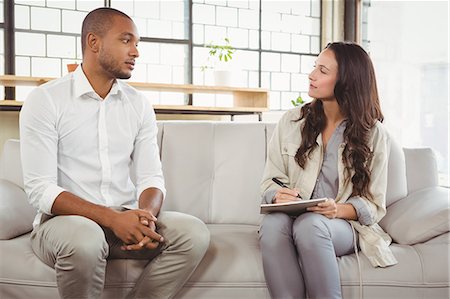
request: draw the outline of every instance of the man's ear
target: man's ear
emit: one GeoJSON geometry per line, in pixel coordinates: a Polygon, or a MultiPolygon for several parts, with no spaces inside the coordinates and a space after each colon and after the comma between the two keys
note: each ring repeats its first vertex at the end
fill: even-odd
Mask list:
{"type": "Polygon", "coordinates": [[[96,34],[92,33],[88,33],[86,37],[86,43],[87,47],[91,52],[96,53],[99,51],[100,45],[100,40],[98,36],[96,34]]]}

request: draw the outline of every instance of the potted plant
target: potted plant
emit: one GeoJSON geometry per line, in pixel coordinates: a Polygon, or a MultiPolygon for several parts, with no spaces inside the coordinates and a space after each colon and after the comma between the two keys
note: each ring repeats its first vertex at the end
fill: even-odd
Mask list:
{"type": "Polygon", "coordinates": [[[221,85],[223,86],[230,85],[231,81],[231,71],[228,63],[232,60],[235,49],[231,46],[229,38],[224,38],[224,44],[216,44],[210,43],[205,47],[209,48],[209,55],[205,64],[201,68],[202,72],[208,69],[214,69],[214,81],[215,85],[221,85]]]}
{"type": "Polygon", "coordinates": [[[294,100],[291,100],[291,104],[292,103],[294,107],[302,106],[305,102],[302,98],[303,97],[299,96],[294,100]]]}

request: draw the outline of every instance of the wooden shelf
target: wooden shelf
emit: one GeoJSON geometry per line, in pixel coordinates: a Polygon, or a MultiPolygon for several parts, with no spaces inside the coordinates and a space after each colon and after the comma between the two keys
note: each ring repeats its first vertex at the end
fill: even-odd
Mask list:
{"type": "MultiPolygon", "coordinates": [[[[261,116],[262,112],[268,110],[264,108],[246,107],[209,107],[203,106],[181,105],[153,105],[155,113],[168,114],[191,114],[214,115],[229,115],[233,118],[234,115],[244,115],[255,114],[259,116],[259,120],[261,121],[261,116]]],[[[23,102],[19,101],[7,100],[0,101],[0,111],[18,111],[21,109],[23,102]]]]}
{"type": "MultiPolygon", "coordinates": [[[[155,113],[192,114],[220,114],[227,115],[248,114],[258,114],[261,120],[261,113],[269,110],[269,94],[268,90],[257,88],[248,88],[221,86],[204,86],[188,84],[172,84],[154,83],[132,82],[126,82],[130,85],[140,90],[149,90],[165,92],[177,92],[187,94],[203,93],[214,94],[233,94],[233,107],[206,107],[187,105],[154,105],[155,113]]],[[[37,77],[31,77],[8,75],[4,75],[0,77],[0,84],[6,87],[23,86],[37,86],[47,82],[55,78],[37,77]]],[[[6,100],[0,102],[0,110],[19,110],[21,106],[21,101],[14,101],[6,100]]]]}

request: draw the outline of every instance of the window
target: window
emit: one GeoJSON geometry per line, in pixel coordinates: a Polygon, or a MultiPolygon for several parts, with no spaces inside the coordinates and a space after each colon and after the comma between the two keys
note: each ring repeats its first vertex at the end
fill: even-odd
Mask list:
{"type": "MultiPolygon", "coordinates": [[[[3,0],[0,0],[0,74],[4,74],[5,73],[5,69],[4,62],[5,62],[4,51],[4,29],[3,31],[4,25],[4,15],[3,4],[4,6],[3,0]]],[[[4,94],[4,86],[0,86],[0,95],[3,95],[0,99],[1,100],[3,100],[4,94]]]]}
{"type": "Polygon", "coordinates": [[[382,108],[385,115],[385,123],[396,140],[405,147],[416,147],[425,146],[433,148],[438,158],[438,169],[441,175],[441,184],[449,186],[449,158],[448,154],[449,136],[449,76],[449,53],[448,2],[444,1],[419,2],[411,1],[397,1],[393,2],[366,0],[363,4],[363,34],[362,39],[372,58],[376,70],[382,108]]]}
{"type": "MultiPolygon", "coordinates": [[[[163,0],[144,1],[136,0],[121,1],[111,0],[111,7],[121,10],[132,18],[136,25],[141,38],[138,48],[140,56],[136,61],[136,66],[131,78],[132,81],[178,84],[185,84],[189,83],[189,21],[188,17],[189,7],[187,0],[173,0],[169,1],[163,0]]],[[[180,93],[155,92],[143,90],[153,104],[165,104],[184,105],[188,100],[188,96],[180,93]]]]}
{"type": "MultiPolygon", "coordinates": [[[[53,1],[49,0],[45,1],[22,1],[16,0],[14,5],[15,19],[15,69],[16,75],[26,76],[61,77],[67,73],[66,65],[72,63],[81,61],[81,23],[88,11],[103,6],[104,0],[82,1],[53,1]]],[[[33,87],[24,86],[22,87],[16,87],[16,99],[22,102],[33,87]]]]}
{"type": "MultiPolygon", "coordinates": [[[[300,95],[307,99],[307,76],[315,58],[320,51],[321,5],[319,0],[286,1],[252,0],[231,0],[227,1],[199,0],[154,0],[150,1],[132,0],[66,0],[15,0],[14,4],[15,18],[15,75],[32,76],[59,77],[67,73],[66,67],[67,63],[80,62],[82,57],[80,34],[82,21],[89,11],[106,4],[125,12],[134,20],[141,37],[139,58],[131,79],[133,81],[181,84],[215,84],[211,70],[202,71],[201,69],[208,57],[208,49],[204,47],[210,43],[221,43],[227,36],[236,50],[230,65],[233,70],[233,85],[245,87],[263,87],[271,90],[271,110],[282,110],[292,108],[290,101],[300,95]]],[[[232,106],[232,96],[222,95],[195,94],[193,98],[193,105],[209,105],[232,106]]],[[[184,104],[188,100],[183,96],[165,95],[157,92],[147,92],[153,104],[184,104]]],[[[16,87],[16,100],[24,100],[32,87],[16,87]]]]}
{"type": "MultiPolygon", "coordinates": [[[[233,71],[233,85],[247,87],[261,87],[271,90],[270,97],[271,110],[283,110],[292,108],[291,100],[295,99],[300,95],[307,99],[308,84],[307,75],[311,69],[315,57],[320,51],[320,23],[321,17],[319,0],[295,1],[210,1],[194,1],[193,8],[193,84],[214,84],[214,78],[211,70],[202,71],[201,67],[208,59],[208,49],[203,46],[210,44],[224,44],[223,38],[228,37],[233,47],[237,49],[229,66],[233,71]]],[[[201,100],[204,105],[212,105],[218,101],[217,97],[202,95],[201,100]]],[[[221,96],[221,104],[225,101],[221,96]]]]}

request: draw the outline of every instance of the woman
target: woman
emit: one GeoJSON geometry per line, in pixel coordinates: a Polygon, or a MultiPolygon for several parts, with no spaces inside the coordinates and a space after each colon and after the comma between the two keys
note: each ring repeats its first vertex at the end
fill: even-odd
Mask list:
{"type": "Polygon", "coordinates": [[[307,293],[310,298],[342,298],[337,257],[355,252],[357,236],[362,251],[374,266],[387,266],[397,263],[388,246],[391,240],[377,224],[386,213],[385,196],[387,181],[387,163],[389,147],[389,138],[381,123],[383,117],[380,107],[373,65],[367,53],[357,44],[346,42],[338,42],[330,44],[321,52],[309,77],[309,94],[314,100],[300,108],[288,111],[279,122],[270,143],[262,184],[263,201],[267,203],[280,203],[298,200],[297,195],[304,199],[327,197],[327,201],[311,208],[305,213],[297,217],[291,217],[282,213],[273,213],[265,216],[260,231],[260,239],[265,277],[272,298],[305,298],[307,293]],[[280,188],[271,178],[276,178],[291,188],[280,188]]]}

